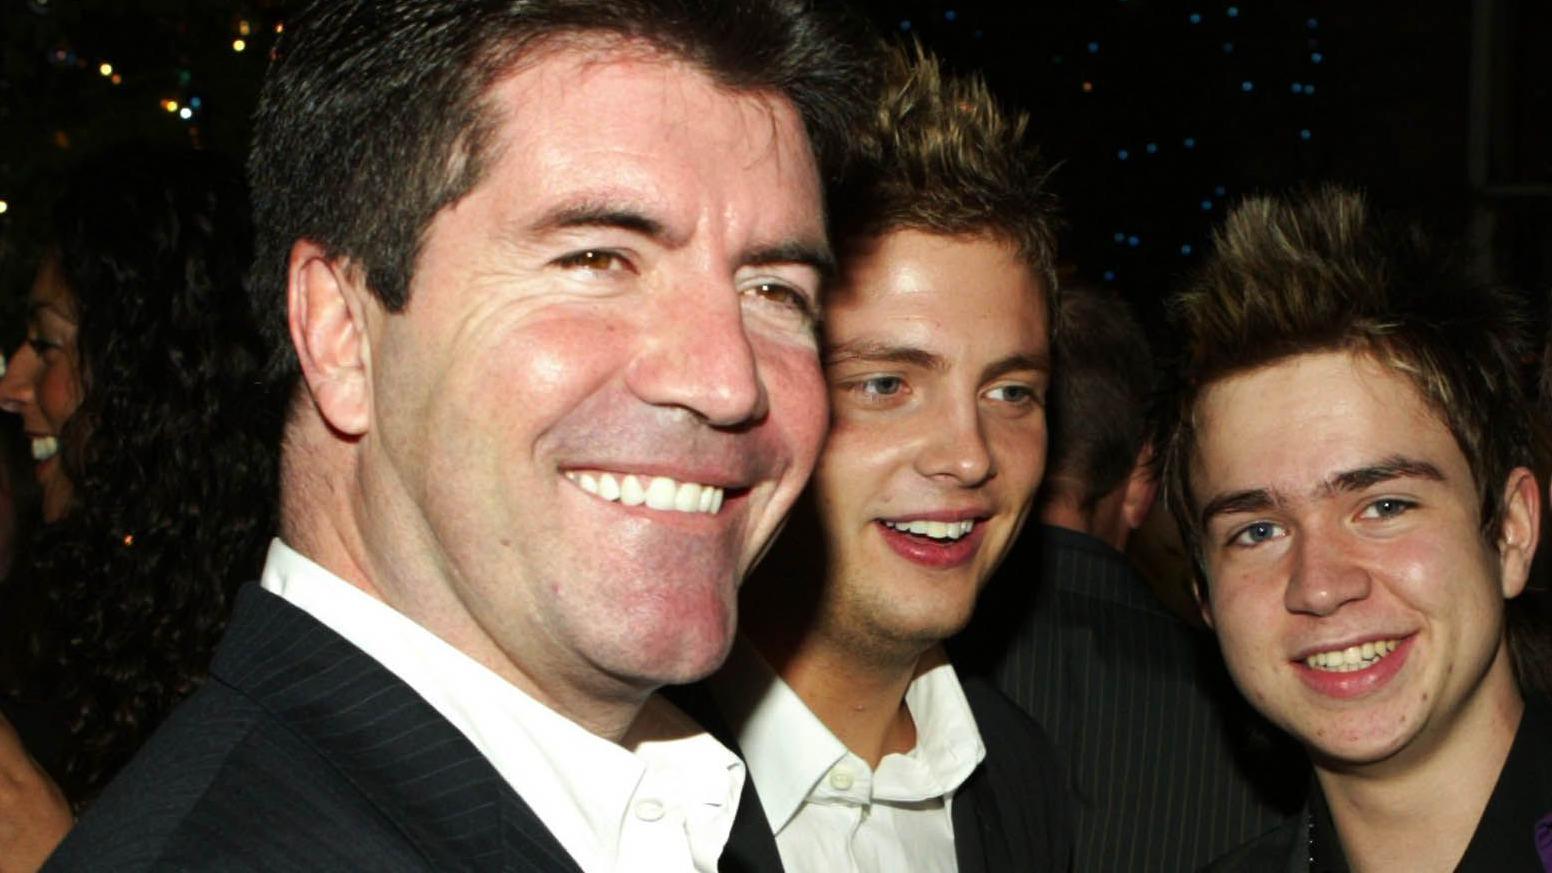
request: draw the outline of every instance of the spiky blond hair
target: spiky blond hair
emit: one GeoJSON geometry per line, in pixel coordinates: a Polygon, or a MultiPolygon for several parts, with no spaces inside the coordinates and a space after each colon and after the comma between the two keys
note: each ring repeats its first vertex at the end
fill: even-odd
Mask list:
{"type": "Polygon", "coordinates": [[[1203,583],[1199,519],[1190,486],[1190,465],[1196,449],[1195,404],[1207,387],[1221,379],[1301,353],[1354,350],[1403,374],[1451,432],[1469,464],[1479,495],[1483,535],[1497,539],[1503,487],[1512,468],[1531,464],[1529,416],[1517,368],[1526,343],[1521,301],[1506,289],[1472,284],[1455,258],[1432,247],[1420,229],[1378,219],[1360,193],[1329,186],[1287,198],[1254,197],[1236,206],[1214,238],[1214,253],[1171,304],[1183,336],[1185,358],[1163,433],[1166,500],[1177,520],[1203,583]]]}
{"type": "Polygon", "coordinates": [[[1035,146],[1025,139],[1030,118],[1023,112],[1004,112],[980,76],[953,76],[943,70],[941,62],[915,42],[893,46],[885,53],[884,88],[870,123],[860,132],[854,170],[832,200],[834,235],[839,242],[909,229],[945,235],[984,234],[1011,241],[1050,294],[1054,290],[1055,204],[1045,185],[1049,171],[1035,146]]]}

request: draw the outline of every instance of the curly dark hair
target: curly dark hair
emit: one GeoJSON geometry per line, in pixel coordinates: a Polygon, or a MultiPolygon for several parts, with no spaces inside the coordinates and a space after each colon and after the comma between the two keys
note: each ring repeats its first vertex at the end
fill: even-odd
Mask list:
{"type": "Polygon", "coordinates": [[[241,283],[251,250],[247,193],[238,166],[209,153],[134,149],[119,149],[84,162],[70,175],[55,205],[50,247],[76,303],[82,402],[62,430],[62,460],[73,491],[67,516],[40,529],[10,585],[13,591],[0,633],[25,644],[13,665],[12,688],[56,703],[66,731],[62,788],[78,808],[92,799],[175,705],[201,682],[227,619],[235,586],[258,573],[274,526],[280,407],[260,381],[268,354],[241,283]]]}

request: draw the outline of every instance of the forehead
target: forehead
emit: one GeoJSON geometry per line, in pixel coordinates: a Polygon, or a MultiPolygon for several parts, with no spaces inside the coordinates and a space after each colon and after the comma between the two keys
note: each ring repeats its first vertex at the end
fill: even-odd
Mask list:
{"type": "Polygon", "coordinates": [[[1042,353],[1050,347],[1045,289],[1011,243],[987,236],[945,236],[913,230],[901,230],[849,243],[842,254],[841,275],[826,300],[826,340],[833,345],[873,335],[927,348],[943,346],[995,356],[1010,353],[1042,353]]]}
{"type": "Polygon", "coordinates": [[[522,184],[541,195],[561,195],[579,188],[623,189],[638,197],[675,196],[691,183],[717,196],[779,183],[770,211],[780,217],[787,204],[800,204],[814,225],[821,225],[819,179],[802,121],[790,101],[780,94],[724,88],[696,68],[645,43],[585,35],[536,47],[488,91],[483,103],[497,125],[491,165],[485,185],[522,184]]]}
{"type": "Polygon", "coordinates": [[[1341,471],[1360,468],[1388,457],[1407,457],[1430,461],[1450,479],[1471,482],[1467,461],[1447,426],[1406,375],[1361,353],[1334,351],[1298,355],[1214,382],[1201,393],[1194,410],[1197,437],[1191,475],[1199,504],[1216,492],[1245,488],[1273,488],[1301,495],[1341,471]]]}
{"type": "Polygon", "coordinates": [[[29,293],[29,304],[35,310],[48,310],[63,316],[70,316],[74,314],[74,297],[66,283],[57,253],[50,252],[42,261],[39,266],[29,293]]]}

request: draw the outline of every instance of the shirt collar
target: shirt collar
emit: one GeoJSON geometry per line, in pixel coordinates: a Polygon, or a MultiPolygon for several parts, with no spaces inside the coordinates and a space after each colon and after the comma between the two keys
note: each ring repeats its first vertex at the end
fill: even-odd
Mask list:
{"type": "Polygon", "coordinates": [[[826,772],[848,753],[846,749],[750,644],[740,635],[723,668],[709,680],[720,709],[731,726],[773,833],[781,831],[826,772]]]}
{"type": "Polygon", "coordinates": [[[306,612],[364,651],[414,690],[465,736],[522,798],[584,870],[611,869],[616,865],[621,833],[633,796],[646,780],[659,797],[668,792],[692,809],[726,806],[726,827],[713,820],[702,833],[689,834],[692,848],[714,844],[713,861],[726,840],[745,774],[742,762],[661,697],[654,694],[626,738],[627,747],[599,737],[529,695],[398,611],[335,575],[276,539],[271,543],[260,585],[306,612]]]}
{"type": "MultiPolygon", "coordinates": [[[[850,752],[743,637],[738,638],[724,668],[709,681],[719,706],[733,731],[773,832],[781,833],[831,768],[850,752]]],[[[904,698],[916,724],[917,746],[907,755],[888,755],[882,760],[872,784],[874,799],[909,801],[949,795],[959,787],[985,757],[985,749],[964,692],[951,665],[946,662],[913,679],[904,698]]]]}

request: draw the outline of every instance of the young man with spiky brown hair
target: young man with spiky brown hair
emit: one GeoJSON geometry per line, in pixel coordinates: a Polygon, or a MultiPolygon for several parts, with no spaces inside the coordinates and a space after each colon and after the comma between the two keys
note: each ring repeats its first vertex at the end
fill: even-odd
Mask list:
{"type": "Polygon", "coordinates": [[[727,733],[747,761],[752,781],[724,862],[745,869],[803,871],[1033,871],[1066,869],[1071,846],[1061,780],[1049,742],[1036,724],[987,684],[961,683],[940,644],[967,623],[981,587],[1007,552],[1030,507],[1045,462],[1044,396],[1049,376],[1053,241],[1044,166],[1024,140],[1025,117],[1003,113],[980,80],[951,78],[918,49],[892,54],[886,93],[863,140],[861,167],[834,202],[840,274],[828,291],[821,346],[833,412],[828,440],[798,517],[741,597],[743,639],[711,686],[727,733]]]}
{"type": "Polygon", "coordinates": [[[1177,303],[1188,351],[1166,444],[1166,495],[1198,566],[1202,612],[1215,629],[1230,672],[1251,703],[1305,746],[1317,775],[1303,815],[1215,864],[1226,871],[1544,871],[1538,844],[1552,812],[1552,719],[1544,699],[1523,689],[1505,624],[1506,604],[1524,588],[1538,536],[1539,492],[1531,471],[1528,411],[1516,373],[1523,346],[1518,301],[1497,289],[1474,287],[1416,231],[1380,223],[1358,194],[1329,189],[1293,199],[1255,198],[1236,208],[1216,238],[1216,251],[1177,303]]]}

